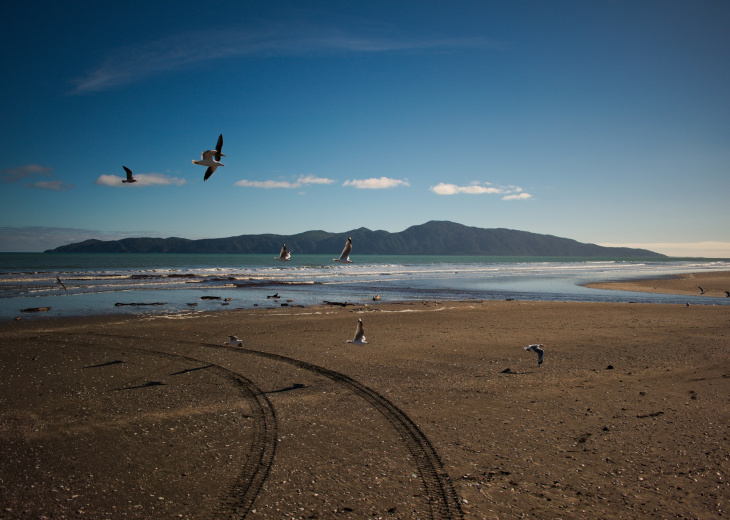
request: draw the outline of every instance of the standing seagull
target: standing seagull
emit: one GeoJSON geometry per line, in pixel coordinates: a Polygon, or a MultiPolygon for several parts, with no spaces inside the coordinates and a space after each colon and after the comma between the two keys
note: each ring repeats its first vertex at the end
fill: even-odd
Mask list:
{"type": "Polygon", "coordinates": [[[523,348],[527,351],[528,351],[532,350],[538,354],[538,367],[542,364],[544,356],[543,344],[533,344],[523,348]]]}
{"type": "Polygon", "coordinates": [[[345,248],[343,250],[340,257],[332,260],[343,263],[352,263],[352,261],[348,258],[352,250],[352,242],[351,237],[348,237],[345,248]]]}
{"type": "Polygon", "coordinates": [[[364,327],[361,319],[358,319],[358,322],[355,335],[353,340],[347,340],[347,343],[360,344],[360,345],[369,343],[366,340],[364,333],[364,327]]]}
{"type": "Polygon", "coordinates": [[[62,286],[64,290],[68,291],[67,290],[67,288],[63,282],[58,275],[57,277],[56,275],[56,282],[62,286]]]}
{"type": "Polygon", "coordinates": [[[279,257],[274,257],[277,259],[281,261],[286,261],[290,260],[291,255],[289,251],[287,251],[285,244],[282,244],[281,252],[280,253],[279,257]]]}
{"type": "Polygon", "coordinates": [[[206,166],[208,167],[205,173],[204,180],[205,181],[214,173],[218,166],[225,166],[220,161],[221,157],[225,157],[225,154],[222,154],[223,137],[221,133],[218,139],[216,149],[204,151],[201,155],[201,160],[192,160],[193,164],[206,166]]]}
{"type": "Polygon", "coordinates": [[[237,336],[233,335],[229,335],[229,341],[225,343],[228,345],[235,346],[242,346],[242,340],[240,340],[237,336]]]}
{"type": "Polygon", "coordinates": [[[137,182],[137,180],[133,178],[133,175],[131,170],[125,166],[123,166],[123,168],[126,172],[126,180],[122,180],[122,183],[132,183],[137,182]]]}

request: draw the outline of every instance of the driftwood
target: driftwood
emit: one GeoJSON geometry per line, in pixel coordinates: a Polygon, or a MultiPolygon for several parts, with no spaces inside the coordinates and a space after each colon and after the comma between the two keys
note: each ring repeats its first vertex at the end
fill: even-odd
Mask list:
{"type": "Polygon", "coordinates": [[[348,305],[355,305],[348,302],[340,302],[326,301],[325,299],[324,304],[329,305],[335,305],[345,307],[348,305]]]}
{"type": "Polygon", "coordinates": [[[37,307],[33,308],[30,308],[22,309],[21,312],[27,312],[25,313],[32,312],[43,312],[48,311],[52,308],[50,307],[37,307]]]}

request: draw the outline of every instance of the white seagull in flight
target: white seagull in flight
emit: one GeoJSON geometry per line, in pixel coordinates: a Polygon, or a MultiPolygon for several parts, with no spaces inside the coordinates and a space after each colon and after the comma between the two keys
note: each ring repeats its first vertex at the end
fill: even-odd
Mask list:
{"type": "Polygon", "coordinates": [[[125,166],[123,166],[124,171],[125,169],[126,175],[126,180],[122,180],[122,183],[132,183],[137,182],[137,180],[133,178],[133,173],[130,169],[125,166]]]}
{"type": "Polygon", "coordinates": [[[531,351],[529,350],[536,352],[538,355],[538,367],[542,364],[544,356],[543,344],[533,344],[523,348],[527,351],[531,351]]]}
{"type": "Polygon", "coordinates": [[[348,237],[345,248],[343,250],[340,257],[332,260],[343,263],[352,263],[352,261],[348,258],[352,250],[352,242],[351,237],[348,237]]]}
{"type": "Polygon", "coordinates": [[[366,340],[364,333],[364,327],[361,319],[358,319],[358,322],[355,335],[353,340],[347,340],[347,343],[360,344],[360,345],[369,343],[366,340]]]}
{"type": "Polygon", "coordinates": [[[193,164],[206,166],[208,167],[205,173],[204,180],[205,181],[214,173],[218,166],[225,166],[220,161],[221,157],[225,157],[225,154],[222,154],[223,137],[221,133],[218,139],[216,149],[204,151],[201,155],[201,160],[192,160],[193,164]]]}
{"type": "Polygon", "coordinates": [[[274,257],[277,259],[281,261],[289,261],[290,259],[291,254],[286,248],[285,244],[282,244],[281,252],[280,253],[279,257],[274,257]]]}

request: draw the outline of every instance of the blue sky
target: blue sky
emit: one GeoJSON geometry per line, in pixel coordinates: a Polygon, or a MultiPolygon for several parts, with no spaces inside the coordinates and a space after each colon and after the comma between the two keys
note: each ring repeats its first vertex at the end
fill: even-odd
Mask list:
{"type": "Polygon", "coordinates": [[[645,247],[675,256],[730,257],[730,2],[714,1],[405,1],[65,2],[28,0],[4,5],[0,52],[4,73],[0,133],[0,251],[38,251],[89,238],[109,239],[136,236],[203,238],[265,233],[293,234],[312,229],[341,232],[361,227],[397,232],[433,219],[486,228],[500,227],[555,235],[592,243],[645,247]],[[203,150],[214,148],[219,134],[224,134],[223,165],[204,183],[205,168],[191,163],[203,150]],[[133,170],[137,184],[122,184],[123,164],[133,170]]]}

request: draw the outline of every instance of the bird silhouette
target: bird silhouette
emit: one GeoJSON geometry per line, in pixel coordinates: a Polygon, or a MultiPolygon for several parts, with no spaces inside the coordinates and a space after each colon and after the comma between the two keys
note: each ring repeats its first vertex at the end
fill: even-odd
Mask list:
{"type": "Polygon", "coordinates": [[[132,183],[137,182],[137,180],[133,178],[133,174],[131,170],[125,166],[123,166],[124,171],[125,169],[126,175],[126,180],[122,180],[122,183],[132,183]]]}

